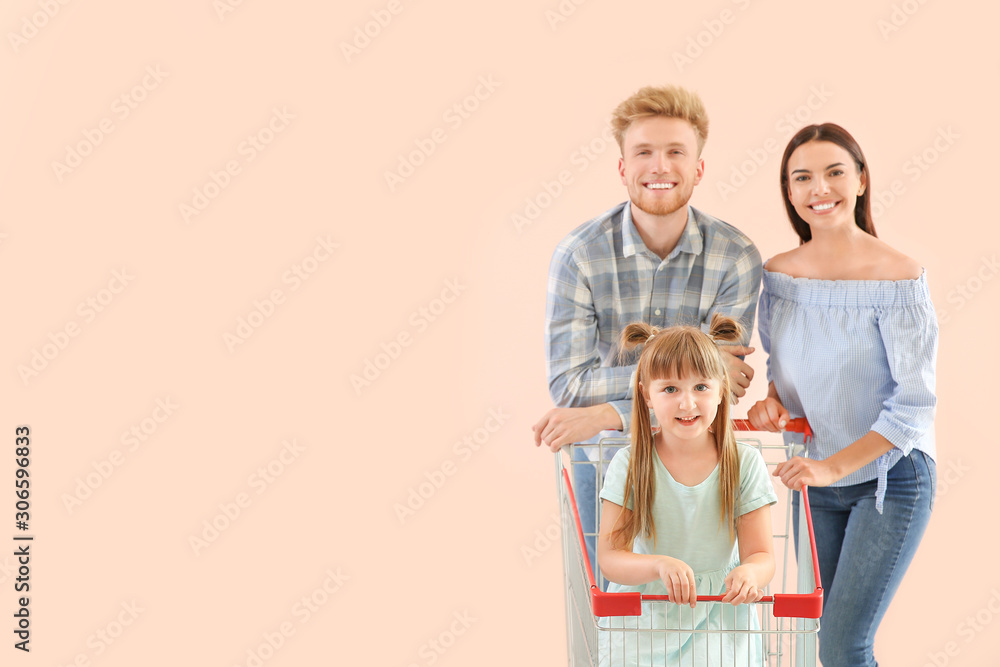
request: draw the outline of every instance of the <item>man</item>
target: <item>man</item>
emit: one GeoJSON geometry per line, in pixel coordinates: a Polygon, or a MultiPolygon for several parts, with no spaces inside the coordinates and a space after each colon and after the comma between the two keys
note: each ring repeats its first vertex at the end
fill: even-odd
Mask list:
{"type": "MultiPolygon", "coordinates": [[[[617,169],[630,199],[572,231],[557,247],[550,266],[546,319],[546,347],[550,393],[557,407],[546,413],[533,427],[536,446],[545,443],[553,452],[568,444],[590,441],[603,431],[628,432],[631,420],[635,360],[618,358],[618,338],[623,327],[633,321],[643,321],[662,327],[680,324],[707,326],[715,312],[734,318],[744,326],[743,345],[724,347],[736,395],[742,397],[754,372],[740,357],[754,350],[745,346],[751,335],[761,277],[761,257],[750,239],[732,226],[687,205],[705,170],[701,154],[708,132],[708,119],[699,96],[680,87],[644,87],[618,106],[612,117],[613,130],[622,152],[617,169]]],[[[581,476],[578,466],[576,489],[585,532],[593,532],[597,499],[595,474],[581,476]]]]}

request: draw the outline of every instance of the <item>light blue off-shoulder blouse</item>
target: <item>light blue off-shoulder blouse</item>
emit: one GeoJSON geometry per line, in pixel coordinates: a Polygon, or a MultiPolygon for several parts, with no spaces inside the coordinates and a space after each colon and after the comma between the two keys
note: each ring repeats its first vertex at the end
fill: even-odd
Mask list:
{"type": "MultiPolygon", "coordinates": [[[[881,512],[888,469],[914,449],[936,458],[933,422],[936,404],[935,379],[938,326],[925,274],[914,280],[823,280],[799,278],[764,270],[758,317],[761,343],[768,356],[767,379],[774,382],[779,398],[792,417],[807,417],[815,436],[808,457],[822,460],[851,444],[871,430],[880,433],[895,446],[890,452],[832,485],[844,486],[878,479],[876,508],[881,512]]],[[[786,443],[795,436],[786,433],[786,443]]]]}

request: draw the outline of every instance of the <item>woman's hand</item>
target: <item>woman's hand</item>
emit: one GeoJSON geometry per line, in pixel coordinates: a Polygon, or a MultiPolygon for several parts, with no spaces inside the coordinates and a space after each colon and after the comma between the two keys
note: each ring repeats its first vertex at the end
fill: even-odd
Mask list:
{"type": "Polygon", "coordinates": [[[772,432],[781,432],[790,419],[790,414],[776,397],[769,396],[764,399],[756,402],[748,411],[748,418],[754,428],[758,430],[764,430],[772,432]]]}
{"type": "Polygon", "coordinates": [[[740,604],[756,602],[762,598],[764,593],[762,589],[755,580],[753,568],[741,565],[730,571],[725,580],[726,593],[722,598],[722,602],[728,602],[735,606],[740,604]]]}
{"type": "Polygon", "coordinates": [[[796,456],[777,465],[772,474],[780,478],[783,484],[790,489],[798,491],[804,486],[827,486],[839,480],[842,476],[837,474],[828,460],[814,460],[796,456]]]}
{"type": "Polygon", "coordinates": [[[695,608],[697,595],[693,569],[683,561],[667,556],[661,556],[658,561],[657,568],[659,578],[663,581],[671,601],[679,604],[687,604],[691,607],[695,608]]]}

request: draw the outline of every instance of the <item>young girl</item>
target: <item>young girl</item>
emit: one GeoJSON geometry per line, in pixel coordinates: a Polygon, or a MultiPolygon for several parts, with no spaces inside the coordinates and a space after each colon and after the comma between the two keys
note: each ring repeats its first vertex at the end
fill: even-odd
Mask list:
{"type": "MultiPolygon", "coordinates": [[[[628,350],[645,343],[637,365],[633,407],[632,445],[619,451],[610,464],[601,495],[603,502],[597,558],[604,576],[611,581],[608,592],[636,591],[649,595],[669,595],[672,603],[654,605],[637,619],[625,617],[625,627],[691,630],[744,630],[760,628],[756,614],[744,604],[758,601],[775,571],[769,506],[778,501],[758,450],[737,444],[730,419],[731,388],[727,367],[714,340],[737,341],[741,330],[734,320],[717,315],[712,318],[710,336],[693,327],[673,327],[661,330],[641,322],[628,325],[622,333],[622,347],[628,350]],[[732,608],[716,603],[695,604],[696,595],[723,595],[732,608]],[[661,428],[653,434],[648,410],[653,409],[661,428]]],[[[751,640],[747,633],[669,633],[669,637],[630,632],[628,642],[619,631],[601,630],[601,665],[672,665],[703,664],[763,665],[759,638],[751,640]]]]}

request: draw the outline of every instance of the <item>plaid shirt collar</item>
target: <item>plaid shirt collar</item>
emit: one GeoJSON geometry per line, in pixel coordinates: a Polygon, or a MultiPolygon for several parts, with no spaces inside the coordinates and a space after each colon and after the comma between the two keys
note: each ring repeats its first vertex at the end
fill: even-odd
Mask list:
{"type": "MultiPolygon", "coordinates": [[[[662,261],[658,256],[646,247],[634,223],[631,213],[631,203],[626,201],[623,211],[622,230],[623,252],[624,257],[629,257],[642,253],[658,262],[662,261]]],[[[674,259],[681,251],[698,256],[702,253],[704,246],[703,236],[695,220],[695,210],[688,205],[688,218],[685,229],[674,248],[665,260],[674,259]]]]}

